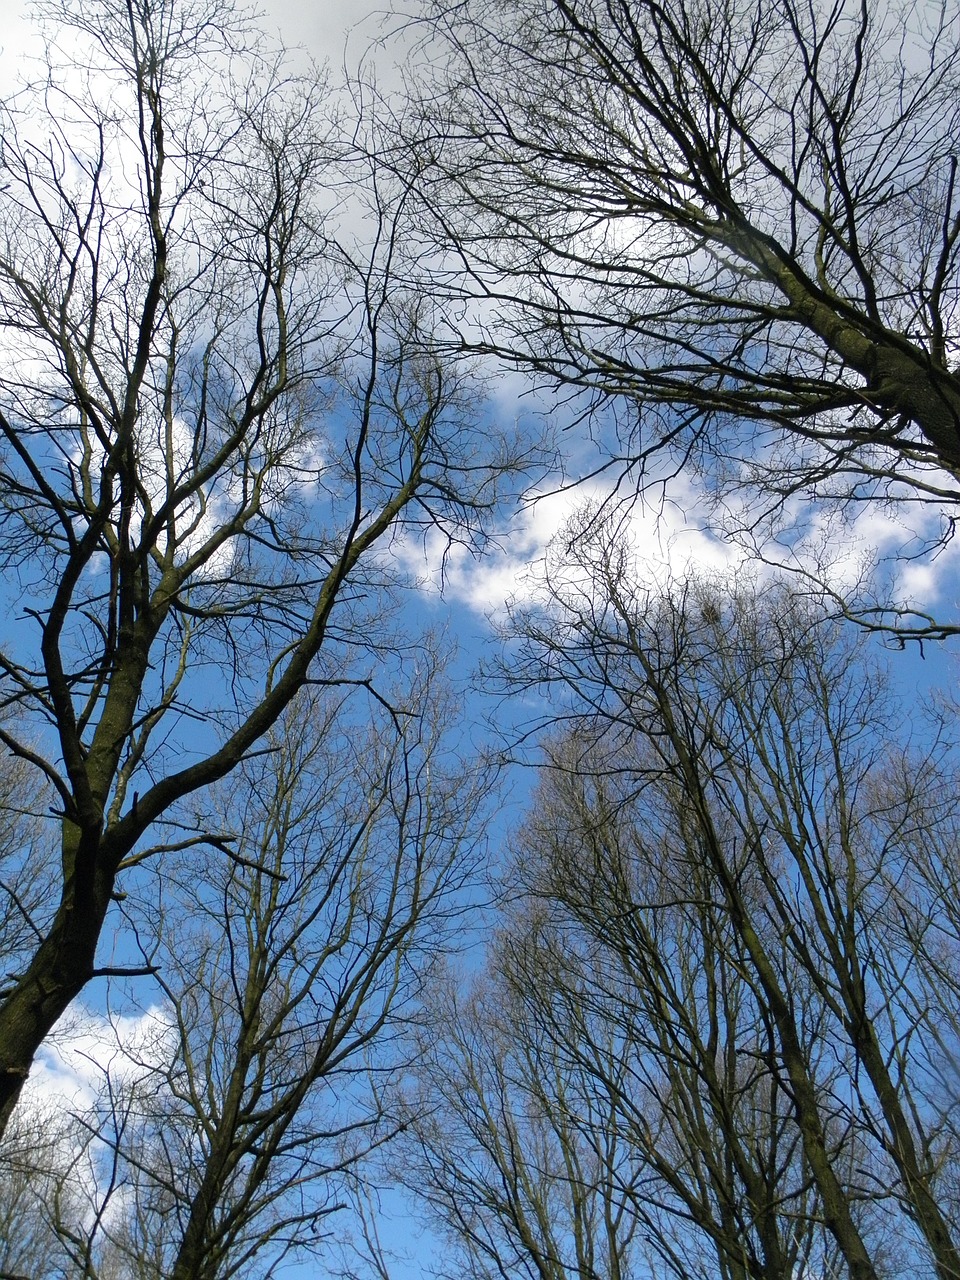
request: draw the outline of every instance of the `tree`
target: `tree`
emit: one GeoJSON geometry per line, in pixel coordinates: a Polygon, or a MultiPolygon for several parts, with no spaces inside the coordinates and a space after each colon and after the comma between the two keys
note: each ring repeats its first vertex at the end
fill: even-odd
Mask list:
{"type": "MultiPolygon", "coordinates": [[[[847,504],[892,500],[932,504],[936,542],[952,533],[960,467],[960,398],[955,331],[960,263],[960,194],[956,140],[960,118],[960,18],[953,5],[773,2],[712,4],[693,0],[513,0],[506,5],[424,5],[425,59],[442,70],[420,74],[407,129],[418,156],[421,217],[428,237],[444,243],[453,254],[449,288],[478,302],[457,341],[500,357],[613,408],[620,428],[617,443],[601,442],[617,466],[643,468],[667,452],[677,466],[698,465],[714,493],[748,492],[747,527],[795,494],[847,504]]],[[[931,620],[917,617],[903,627],[943,633],[931,620]]]]}
{"type": "MultiPolygon", "coordinates": [[[[517,617],[510,687],[541,687],[555,696],[544,781],[505,881],[521,901],[496,950],[496,980],[511,1009],[510,1116],[560,1116],[588,1151],[617,1144],[614,1186],[656,1254],[655,1273],[771,1277],[804,1271],[866,1277],[930,1272],[945,1280],[957,1274],[956,1109],[955,927],[957,790],[955,749],[936,722],[911,744],[889,693],[857,643],[774,583],[726,594],[715,584],[693,582],[660,596],[639,587],[628,548],[588,514],[550,576],[542,606],[517,617]]],[[[441,1098],[437,1133],[422,1129],[421,1143],[448,1222],[481,1210],[467,1180],[480,1143],[470,1125],[490,1134],[510,1133],[492,1090],[486,1110],[427,1080],[441,1098]]],[[[466,1053],[459,1030],[450,1040],[458,1062],[489,1061],[501,1038],[466,1053]]],[[[500,1142],[512,1160],[537,1145],[500,1142]]],[[[514,1176],[501,1159],[496,1171],[505,1187],[514,1176]]],[[[562,1194],[568,1171],[550,1171],[562,1194]]]]}
{"type": "Polygon", "coordinates": [[[407,1097],[408,1124],[394,1161],[399,1179],[442,1227],[448,1244],[441,1276],[467,1275],[473,1280],[508,1275],[554,1280],[572,1276],[588,1280],[601,1274],[615,1280],[630,1275],[641,1222],[632,1199],[631,1154],[608,1109],[597,1112],[572,1081],[565,1051],[523,1016],[524,999],[498,966],[467,995],[448,982],[442,992],[440,1031],[424,1043],[416,1069],[417,1089],[407,1097]]]}
{"type": "Polygon", "coordinates": [[[123,909],[159,988],[121,1001],[114,1048],[98,1055],[103,1074],[99,1099],[71,1119],[73,1142],[56,1136],[32,1160],[14,1142],[8,1160],[25,1172],[13,1212],[26,1223],[44,1210],[25,1213],[22,1201],[47,1207],[46,1248],[20,1239],[21,1269],[37,1276],[69,1272],[97,1280],[105,1276],[223,1280],[232,1275],[270,1276],[291,1256],[321,1249],[354,1179],[365,1179],[369,1154],[393,1138],[399,1121],[386,1106],[382,1081],[403,1070],[414,1048],[413,1029],[431,1018],[425,996],[453,925],[464,909],[463,885],[475,869],[483,772],[449,751],[442,723],[452,708],[441,698],[436,672],[424,664],[402,696],[403,720],[398,724],[381,705],[365,724],[346,695],[300,696],[266,741],[268,751],[243,764],[203,813],[215,844],[193,846],[163,863],[162,879],[149,859],[132,878],[123,909]],[[87,1161],[85,1212],[70,1213],[79,1157],[87,1161]],[[236,835],[229,859],[215,830],[236,835]],[[131,1009],[138,1009],[138,1034],[131,1035],[131,1009]]]}
{"type": "MultiPolygon", "coordinates": [[[[46,70],[4,107],[0,262],[2,533],[7,608],[19,621],[2,657],[3,705],[17,713],[0,738],[55,794],[60,866],[53,917],[0,999],[0,1125],[8,1119],[41,1040],[86,983],[111,967],[97,964],[96,947],[125,870],[144,856],[143,836],[178,804],[228,775],[270,730],[306,684],[362,685],[390,662],[385,592],[393,580],[389,541],[428,526],[478,545],[480,515],[497,502],[497,480],[520,463],[519,453],[475,433],[461,376],[426,353],[427,303],[402,291],[392,279],[404,198],[382,181],[365,186],[320,106],[323,87],[290,79],[243,17],[222,0],[85,0],[44,9],[53,29],[46,70]],[[351,250],[335,240],[337,205],[349,190],[358,238],[351,250]]],[[[175,827],[150,847],[157,858],[180,837],[175,827]]]]}
{"type": "MultiPolygon", "coordinates": [[[[517,1274],[557,1279],[639,1275],[768,1280],[812,1270],[827,1276],[838,1274],[837,1251],[823,1231],[819,1203],[789,1118],[787,1099],[765,1067],[755,1008],[732,960],[695,934],[695,926],[678,929],[677,913],[659,902],[661,948],[658,983],[616,939],[582,931],[544,884],[527,886],[536,898],[514,913],[484,981],[467,1000],[449,997],[447,1033],[431,1043],[421,1060],[412,1132],[418,1145],[396,1161],[412,1194],[424,1201],[451,1241],[451,1270],[477,1277],[517,1274]],[[705,972],[695,966],[704,955],[715,964],[705,972]]],[[[557,828],[571,815],[561,807],[556,813],[557,828]]],[[[587,852],[570,838],[569,854],[587,852]]],[[[621,913],[642,908],[624,899],[621,913]]]]}

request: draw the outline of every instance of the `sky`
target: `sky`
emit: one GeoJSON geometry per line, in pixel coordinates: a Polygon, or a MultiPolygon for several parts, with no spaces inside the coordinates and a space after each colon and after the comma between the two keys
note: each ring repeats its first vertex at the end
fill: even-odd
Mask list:
{"type": "MultiPolygon", "coordinates": [[[[496,546],[480,562],[458,547],[449,552],[439,539],[397,545],[394,553],[418,584],[420,608],[448,628],[463,647],[462,670],[468,671],[491,646],[496,625],[504,618],[508,605],[532,599],[543,558],[584,503],[599,505],[610,496],[611,485],[595,479],[577,487],[563,487],[547,479],[503,523],[496,546]]],[[[745,549],[722,539],[704,520],[704,499],[694,480],[684,476],[670,487],[667,502],[638,503],[624,520],[626,534],[653,581],[663,582],[692,568],[736,580],[750,570],[745,549]]],[[[361,60],[375,66],[382,86],[394,82],[393,53],[377,44],[378,34],[391,25],[374,4],[336,0],[308,5],[296,0],[273,0],[264,8],[264,26],[275,29],[285,44],[320,63],[355,68],[361,60]]],[[[93,1095],[97,1063],[109,1050],[112,1034],[101,1013],[91,1011],[68,1024],[42,1058],[29,1086],[34,1106],[67,1097],[80,1106],[93,1095]]],[[[811,544],[823,542],[832,560],[831,574],[838,589],[855,582],[871,554],[894,555],[912,533],[894,516],[867,509],[851,527],[833,528],[814,517],[809,529],[811,544]]],[[[925,605],[960,613],[960,550],[951,543],[936,561],[902,565],[897,571],[903,592],[925,605]]],[[[954,683],[955,657],[939,646],[911,646],[891,653],[896,679],[906,689],[924,689],[954,683]]],[[[527,388],[514,376],[491,382],[494,394],[486,413],[508,419],[531,412],[527,388]]],[[[6,16],[0,75],[6,80],[31,44],[27,29],[6,16]]],[[[122,1034],[136,1044],[163,1013],[155,1008],[121,1026],[122,1034]]],[[[530,774],[517,778],[512,807],[505,808],[500,832],[517,816],[530,784],[530,774]]],[[[398,1247],[428,1251],[436,1241],[422,1242],[402,1231],[394,1237],[398,1247]]],[[[396,1280],[423,1273],[421,1262],[397,1269],[396,1280]]],[[[480,721],[489,705],[476,696],[470,703],[480,721]]],[[[313,1267],[288,1272],[293,1277],[323,1274],[313,1267]]],[[[403,1208],[391,1200],[389,1210],[402,1216],[403,1208]]]]}

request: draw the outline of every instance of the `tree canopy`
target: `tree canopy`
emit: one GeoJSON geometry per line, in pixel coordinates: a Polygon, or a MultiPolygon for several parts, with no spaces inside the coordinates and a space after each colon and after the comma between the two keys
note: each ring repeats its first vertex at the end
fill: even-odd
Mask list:
{"type": "Polygon", "coordinates": [[[389,539],[436,527],[475,546],[503,476],[523,465],[522,455],[491,432],[477,434],[459,370],[429,355],[427,290],[399,287],[392,269],[403,218],[403,192],[382,181],[361,186],[362,163],[324,107],[322,82],[292,79],[237,11],[218,0],[136,0],[123,6],[92,1],[48,9],[53,24],[44,74],[6,102],[0,167],[0,260],[2,545],[7,610],[18,622],[4,638],[1,740],[54,795],[62,869],[39,917],[29,917],[33,952],[7,974],[0,1000],[0,1121],[9,1116],[38,1046],[74,997],[98,972],[97,943],[126,866],[143,857],[142,838],[174,805],[229,774],[262,740],[306,684],[363,685],[390,649],[389,629],[380,625],[391,577],[389,539]],[[349,243],[337,241],[337,208],[349,192],[360,233],[349,243]]]}
{"type": "Polygon", "coordinates": [[[229,0],[41,0],[45,56],[0,105],[0,677],[0,1280],[266,1280],[336,1240],[343,1277],[391,1279],[376,1196],[401,1186],[446,1235],[440,1273],[486,1280],[770,1280],[960,1278],[960,937],[956,705],[901,699],[861,622],[921,639],[960,631],[922,603],[848,598],[805,560],[805,592],[760,559],[732,576],[651,571],[628,503],[692,466],[701,517],[748,541],[781,536],[789,558],[818,520],[896,509],[924,554],[950,541],[960,494],[960,374],[957,363],[960,16],[954,5],[756,0],[424,0],[404,26],[407,92],[300,73],[229,0]],[[506,708],[497,764],[465,739],[480,714],[444,678],[447,641],[430,629],[412,564],[503,544],[517,490],[571,487],[592,466],[616,481],[572,518],[499,615],[503,649],[481,663],[506,708]],[[505,368],[554,401],[572,447],[551,457],[486,385],[505,368]],[[72,1060],[79,1093],[63,1106],[35,1059],[71,1009],[88,1031],[72,1060]],[[495,779],[520,758],[541,771],[519,829],[507,834],[495,779]],[[466,973],[445,957],[472,944],[466,973]],[[337,1232],[349,1208],[357,1239],[337,1232]]]}
{"type": "Polygon", "coordinates": [[[637,1275],[771,1280],[804,1273],[870,1278],[930,1274],[948,1280],[957,1269],[956,988],[956,746],[937,724],[905,723],[863,643],[781,588],[722,590],[702,580],[658,594],[643,587],[626,547],[594,529],[583,534],[573,555],[584,573],[553,582],[540,608],[518,618],[519,657],[510,678],[554,691],[553,738],[546,746],[542,781],[503,877],[506,919],[473,996],[450,992],[447,1035],[425,1047],[406,1177],[446,1230],[465,1273],[475,1277],[637,1275]]]}
{"type": "Polygon", "coordinates": [[[472,2],[422,7],[424,63],[405,130],[418,159],[418,193],[425,238],[448,249],[450,292],[470,301],[451,343],[495,355],[559,388],[579,389],[617,416],[617,439],[603,439],[599,463],[662,480],[665,454],[675,467],[695,466],[713,495],[727,498],[726,518],[747,530],[796,496],[823,502],[924,504],[918,527],[934,544],[952,533],[960,465],[960,399],[956,342],[960,233],[956,143],[960,97],[960,17],[953,5],[767,2],[679,0],[516,0],[493,6],[472,2]]]}

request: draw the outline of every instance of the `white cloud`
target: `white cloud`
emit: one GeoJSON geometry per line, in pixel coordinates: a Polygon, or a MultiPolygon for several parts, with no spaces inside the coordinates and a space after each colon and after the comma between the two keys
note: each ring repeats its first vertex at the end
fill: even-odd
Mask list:
{"type": "Polygon", "coordinates": [[[550,552],[551,570],[556,573],[562,560],[565,531],[581,524],[585,510],[616,512],[621,536],[629,541],[635,557],[654,584],[696,569],[714,573],[733,572],[746,556],[743,549],[714,535],[694,514],[705,505],[691,482],[677,482],[672,488],[669,502],[654,504],[639,498],[628,507],[618,506],[611,491],[592,484],[531,495],[499,535],[494,546],[478,560],[460,545],[449,545],[441,533],[435,532],[424,543],[407,541],[396,552],[403,566],[414,574],[422,588],[486,614],[500,615],[508,606],[533,598],[550,552]]]}
{"type": "Polygon", "coordinates": [[[0,78],[5,94],[21,75],[26,59],[39,56],[42,52],[42,41],[37,26],[29,18],[26,4],[9,4],[4,6],[2,44],[0,44],[0,78]]]}
{"type": "MultiPolygon", "coordinates": [[[[693,572],[734,577],[749,566],[762,576],[796,571],[824,582],[841,595],[860,589],[877,563],[887,566],[890,589],[900,602],[919,608],[929,607],[960,579],[959,549],[951,543],[933,552],[939,533],[939,514],[935,509],[866,507],[853,519],[843,519],[835,510],[797,501],[785,507],[780,527],[768,531],[763,541],[725,533],[709,498],[691,477],[672,479],[659,502],[640,498],[618,503],[612,490],[594,483],[532,495],[500,532],[495,544],[479,559],[434,531],[423,541],[406,540],[393,553],[426,591],[496,618],[510,605],[534,599],[549,559],[550,577],[577,576],[576,557],[563,542],[579,534],[590,511],[611,517],[636,569],[653,588],[693,572]]],[[[738,512],[727,509],[731,529],[743,528],[738,512]]]]}
{"type": "MultiPolygon", "coordinates": [[[[149,1097],[156,1094],[156,1073],[169,1066],[177,1039],[170,1013],[158,1004],[135,1014],[113,1016],[79,1008],[72,1010],[40,1049],[4,1143],[3,1157],[23,1180],[24,1170],[30,1170],[30,1180],[21,1196],[24,1211],[34,1212],[39,1223],[47,1223],[46,1209],[55,1202],[60,1212],[67,1205],[72,1224],[82,1231],[93,1231],[123,1216],[127,1204],[124,1186],[112,1176],[110,1135],[113,1123],[124,1124],[124,1106],[135,1098],[138,1086],[146,1086],[149,1097]],[[121,1109],[111,1121],[110,1107],[116,1101],[121,1109]]],[[[55,1252],[61,1245],[52,1226],[45,1246],[55,1252]]]]}
{"type": "Polygon", "coordinates": [[[843,518],[835,509],[802,507],[797,504],[784,521],[783,530],[756,548],[770,571],[798,571],[829,585],[839,595],[858,595],[872,583],[893,601],[908,608],[930,609],[948,593],[956,595],[960,579],[959,546],[944,537],[941,513],[935,506],[864,506],[855,518],[843,518]]]}
{"type": "Polygon", "coordinates": [[[106,1015],[79,1008],[71,1012],[43,1044],[24,1089],[22,1104],[25,1108],[43,1110],[51,1103],[63,1108],[86,1110],[93,1106],[102,1089],[107,1072],[115,1083],[134,1086],[168,1064],[173,1051],[175,1031],[169,1011],[157,1004],[136,1015],[106,1015]]]}
{"type": "Polygon", "coordinates": [[[522,597],[531,590],[536,566],[542,562],[547,549],[585,501],[596,500],[597,492],[586,485],[576,489],[530,495],[506,526],[500,530],[493,546],[479,559],[458,543],[450,544],[442,532],[432,529],[424,541],[407,539],[394,547],[394,555],[425,591],[437,593],[484,613],[501,613],[508,602],[522,597]]]}

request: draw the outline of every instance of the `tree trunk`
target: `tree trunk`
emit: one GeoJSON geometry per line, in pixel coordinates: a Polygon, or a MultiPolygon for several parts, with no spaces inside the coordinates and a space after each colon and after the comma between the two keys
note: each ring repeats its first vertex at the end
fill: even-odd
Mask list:
{"type": "MultiPolygon", "coordinates": [[[[113,878],[97,872],[91,877],[88,892],[77,892],[77,875],[75,871],[66,881],[60,905],[51,927],[39,945],[26,970],[0,1005],[0,1138],[4,1133],[40,1046],[53,1027],[93,974],[97,943],[110,901],[113,878]]],[[[72,831],[66,830],[64,840],[69,842],[72,831]]]]}

